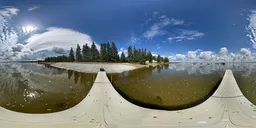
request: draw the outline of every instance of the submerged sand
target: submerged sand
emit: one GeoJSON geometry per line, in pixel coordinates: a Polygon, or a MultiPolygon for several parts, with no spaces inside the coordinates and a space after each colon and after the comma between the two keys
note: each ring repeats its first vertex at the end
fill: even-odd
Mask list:
{"type": "Polygon", "coordinates": [[[106,73],[120,73],[126,71],[133,70],[140,67],[141,66],[129,64],[115,63],[54,63],[50,65],[57,68],[58,68],[70,70],[81,72],[90,73],[98,73],[102,67],[104,69],[106,73]]]}

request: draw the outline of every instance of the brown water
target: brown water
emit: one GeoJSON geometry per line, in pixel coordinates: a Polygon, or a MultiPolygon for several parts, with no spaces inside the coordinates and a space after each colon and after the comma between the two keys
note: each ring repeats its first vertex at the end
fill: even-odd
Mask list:
{"type": "Polygon", "coordinates": [[[91,88],[94,81],[96,77],[96,74],[88,74],[52,68],[46,65],[41,65],[33,63],[0,63],[0,106],[13,111],[25,113],[48,113],[62,111],[72,107],[76,105],[84,99],[88,93],[91,88]]]}
{"type": "Polygon", "coordinates": [[[233,64],[233,68],[232,68],[234,76],[235,76],[237,83],[238,84],[241,91],[247,99],[255,105],[256,105],[256,63],[236,63],[238,64],[233,64]]]}
{"type": "Polygon", "coordinates": [[[218,64],[202,64],[198,63],[194,64],[182,63],[177,63],[179,64],[164,65],[153,67],[143,68],[119,74],[110,74],[108,75],[114,86],[114,87],[124,98],[133,103],[140,106],[150,108],[157,109],[174,110],[183,109],[195,106],[201,103],[211,96],[217,88],[221,81],[225,71],[225,66],[218,64]]]}

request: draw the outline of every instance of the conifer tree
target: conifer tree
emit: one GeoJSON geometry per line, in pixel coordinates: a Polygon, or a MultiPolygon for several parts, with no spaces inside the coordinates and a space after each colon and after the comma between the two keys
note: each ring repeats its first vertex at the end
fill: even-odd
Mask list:
{"type": "Polygon", "coordinates": [[[100,58],[98,49],[97,49],[95,44],[93,41],[91,48],[90,52],[91,50],[91,59],[89,60],[93,61],[96,61],[100,58]]]}
{"type": "Polygon", "coordinates": [[[121,62],[125,62],[126,60],[124,52],[122,51],[120,60],[121,62]]]}
{"type": "Polygon", "coordinates": [[[69,61],[74,62],[75,60],[73,48],[71,47],[69,55],[69,61]]]}
{"type": "Polygon", "coordinates": [[[157,60],[157,62],[160,63],[161,61],[161,57],[158,53],[157,60]]]}
{"type": "Polygon", "coordinates": [[[90,61],[90,48],[86,43],[84,46],[83,44],[82,53],[82,60],[86,62],[90,61]]]}
{"type": "Polygon", "coordinates": [[[133,59],[133,54],[132,47],[130,45],[128,48],[128,57],[127,58],[129,63],[131,63],[133,59]]]}
{"type": "Polygon", "coordinates": [[[153,58],[151,53],[150,50],[147,54],[147,59],[151,64],[153,59],[153,58]]]}
{"type": "Polygon", "coordinates": [[[81,62],[82,60],[81,48],[80,48],[79,44],[77,44],[76,55],[76,60],[77,62],[81,62]]]}
{"type": "Polygon", "coordinates": [[[118,53],[116,46],[114,42],[112,42],[111,49],[111,61],[114,62],[118,62],[119,58],[118,53]]]}

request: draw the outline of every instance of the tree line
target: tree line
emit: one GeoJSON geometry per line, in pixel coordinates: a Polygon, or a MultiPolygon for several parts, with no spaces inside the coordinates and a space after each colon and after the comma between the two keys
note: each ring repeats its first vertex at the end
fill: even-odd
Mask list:
{"type": "Polygon", "coordinates": [[[136,63],[145,64],[148,60],[151,64],[154,60],[160,63],[161,62],[169,62],[169,59],[166,57],[161,57],[160,55],[154,56],[152,54],[149,50],[147,53],[147,50],[142,48],[143,49],[138,49],[135,47],[129,46],[127,50],[128,54],[126,57],[124,52],[123,50],[120,56],[118,54],[117,48],[114,42],[110,43],[104,43],[100,44],[100,51],[98,51],[98,50],[94,42],[93,42],[91,46],[89,46],[86,44],[82,46],[82,49],[78,43],[75,52],[73,48],[71,48],[68,56],[64,56],[50,57],[45,58],[44,62],[75,62],[73,61],[80,62],[121,62],[136,63]]]}

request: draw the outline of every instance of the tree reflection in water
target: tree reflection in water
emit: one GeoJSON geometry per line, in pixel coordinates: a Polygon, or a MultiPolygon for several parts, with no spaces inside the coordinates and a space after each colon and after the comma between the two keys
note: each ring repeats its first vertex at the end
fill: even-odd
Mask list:
{"type": "Polygon", "coordinates": [[[91,88],[97,74],[88,74],[75,72],[71,71],[67,71],[62,69],[57,69],[46,65],[31,63],[0,63],[0,90],[1,88],[0,97],[1,97],[0,104],[3,107],[7,109],[19,112],[30,113],[47,113],[61,111],[69,108],[74,106],[84,99],[84,98],[88,93],[91,88]]]}

